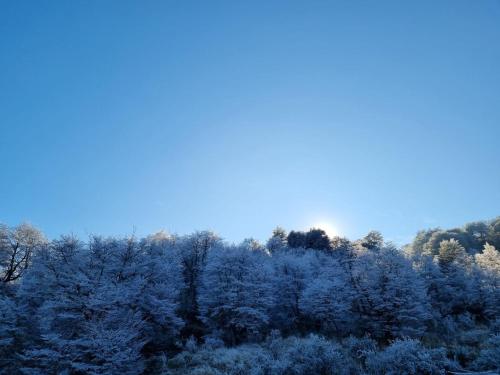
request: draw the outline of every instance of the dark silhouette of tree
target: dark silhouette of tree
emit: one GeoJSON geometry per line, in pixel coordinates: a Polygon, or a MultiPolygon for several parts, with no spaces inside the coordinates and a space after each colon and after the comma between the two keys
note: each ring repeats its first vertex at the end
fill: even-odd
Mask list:
{"type": "Polygon", "coordinates": [[[306,248],[320,250],[330,250],[331,248],[330,244],[330,240],[328,236],[324,230],[316,228],[312,228],[306,233],[305,246],[306,248]]]}
{"type": "Polygon", "coordinates": [[[304,232],[296,231],[291,231],[288,235],[287,240],[288,246],[291,248],[305,248],[306,244],[306,236],[304,232]]]}

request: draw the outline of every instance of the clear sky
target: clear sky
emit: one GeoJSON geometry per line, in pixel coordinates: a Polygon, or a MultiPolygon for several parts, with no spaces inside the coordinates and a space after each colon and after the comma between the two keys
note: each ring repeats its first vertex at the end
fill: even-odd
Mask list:
{"type": "Polygon", "coordinates": [[[70,232],[83,236],[92,233],[123,235],[134,231],[141,235],[162,229],[183,234],[199,229],[213,229],[228,240],[240,240],[249,236],[265,240],[276,225],[299,230],[323,221],[351,239],[377,228],[389,239],[404,243],[420,229],[434,226],[451,227],[500,215],[500,1],[468,1],[3,1],[0,10],[0,221],[12,225],[29,220],[51,237],[70,232]]]}

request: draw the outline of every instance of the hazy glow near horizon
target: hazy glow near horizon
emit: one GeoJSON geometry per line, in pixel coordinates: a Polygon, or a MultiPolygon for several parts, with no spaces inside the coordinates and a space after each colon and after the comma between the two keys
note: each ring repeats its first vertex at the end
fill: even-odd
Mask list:
{"type": "Polygon", "coordinates": [[[307,229],[315,228],[324,230],[330,238],[335,236],[339,236],[341,235],[336,225],[331,222],[332,221],[326,220],[318,220],[312,225],[308,228],[307,229]]]}

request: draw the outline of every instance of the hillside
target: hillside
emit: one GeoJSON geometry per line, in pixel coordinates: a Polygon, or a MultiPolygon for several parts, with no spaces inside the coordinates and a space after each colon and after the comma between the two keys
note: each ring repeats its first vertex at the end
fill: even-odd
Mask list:
{"type": "Polygon", "coordinates": [[[500,252],[500,217],[489,221],[470,223],[452,230],[432,229],[419,232],[412,243],[400,249],[385,241],[380,233],[374,232],[354,241],[338,237],[330,238],[320,229],[287,233],[278,227],[265,245],[249,238],[238,245],[225,243],[213,232],[199,232],[183,237],[161,232],[144,238],[107,238],[93,236],[86,243],[71,235],[49,241],[36,229],[26,224],[0,228],[0,347],[1,373],[12,374],[325,374],[444,374],[446,370],[500,371],[500,252]]]}

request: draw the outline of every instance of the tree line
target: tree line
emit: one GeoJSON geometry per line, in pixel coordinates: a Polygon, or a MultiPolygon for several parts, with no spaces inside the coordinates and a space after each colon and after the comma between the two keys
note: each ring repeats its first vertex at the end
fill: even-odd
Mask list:
{"type": "Polygon", "coordinates": [[[182,236],[161,232],[142,238],[132,236],[123,238],[92,236],[85,242],[72,235],[48,241],[35,227],[25,224],[14,227],[0,226],[0,373],[11,374],[403,374],[439,374],[449,370],[499,371],[500,365],[500,232],[500,218],[472,223],[450,230],[432,229],[419,232],[412,243],[401,248],[386,242],[379,232],[373,231],[356,241],[338,237],[330,238],[322,229],[314,228],[306,232],[276,229],[265,245],[249,238],[238,244],[229,244],[213,233],[205,231],[182,236]]]}

